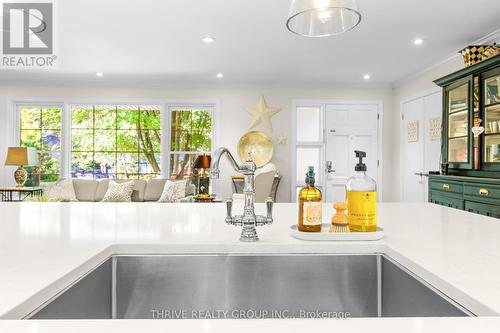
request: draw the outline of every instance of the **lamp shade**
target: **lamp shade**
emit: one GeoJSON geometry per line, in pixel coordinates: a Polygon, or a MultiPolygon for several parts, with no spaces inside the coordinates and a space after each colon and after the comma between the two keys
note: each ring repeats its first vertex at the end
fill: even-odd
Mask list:
{"type": "Polygon", "coordinates": [[[195,169],[206,169],[210,168],[211,162],[211,157],[208,155],[199,155],[195,161],[194,166],[195,169]]]}
{"type": "Polygon", "coordinates": [[[7,157],[5,163],[6,166],[33,166],[38,164],[38,161],[36,149],[32,148],[20,147],[8,147],[7,157]]]}
{"type": "Polygon", "coordinates": [[[286,26],[291,32],[308,37],[322,37],[336,35],[350,30],[357,26],[361,20],[361,13],[359,12],[356,0],[292,0],[289,14],[286,26]]]}

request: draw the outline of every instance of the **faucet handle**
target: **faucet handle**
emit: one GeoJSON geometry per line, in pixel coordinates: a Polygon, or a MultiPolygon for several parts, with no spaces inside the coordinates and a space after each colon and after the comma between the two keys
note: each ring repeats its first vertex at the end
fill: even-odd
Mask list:
{"type": "Polygon", "coordinates": [[[273,221],[272,215],[273,205],[273,201],[271,197],[268,197],[265,202],[266,202],[267,214],[266,222],[269,224],[271,224],[273,221]]]}
{"type": "Polygon", "coordinates": [[[226,208],[227,212],[226,223],[228,223],[228,224],[232,222],[232,207],[233,201],[234,200],[230,199],[226,201],[226,208]]]}

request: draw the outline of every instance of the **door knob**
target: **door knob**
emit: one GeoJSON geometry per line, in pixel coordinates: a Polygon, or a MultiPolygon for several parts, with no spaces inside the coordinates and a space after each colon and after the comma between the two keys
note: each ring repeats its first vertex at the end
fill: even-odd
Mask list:
{"type": "Polygon", "coordinates": [[[329,173],[333,173],[336,171],[333,168],[332,161],[327,161],[326,164],[326,172],[329,173]]]}

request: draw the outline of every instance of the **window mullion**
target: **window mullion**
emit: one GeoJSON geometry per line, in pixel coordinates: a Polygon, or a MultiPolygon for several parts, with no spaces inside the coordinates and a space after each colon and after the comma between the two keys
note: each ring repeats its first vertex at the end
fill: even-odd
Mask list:
{"type": "Polygon", "coordinates": [[[95,105],[93,105],[92,108],[92,138],[93,142],[92,151],[92,178],[95,179],[96,177],[96,170],[95,151],[95,105]]]}
{"type": "Polygon", "coordinates": [[[67,104],[62,105],[61,122],[61,150],[60,154],[61,158],[61,174],[63,178],[71,178],[71,157],[72,159],[71,150],[71,111],[67,104]]]}
{"type": "Polygon", "coordinates": [[[171,132],[171,108],[164,104],[160,114],[160,151],[161,169],[160,178],[169,178],[170,170],[170,166],[171,144],[170,140],[171,132]]]}
{"type": "Polygon", "coordinates": [[[115,178],[118,179],[118,122],[117,120],[118,106],[115,106],[115,178]]]}

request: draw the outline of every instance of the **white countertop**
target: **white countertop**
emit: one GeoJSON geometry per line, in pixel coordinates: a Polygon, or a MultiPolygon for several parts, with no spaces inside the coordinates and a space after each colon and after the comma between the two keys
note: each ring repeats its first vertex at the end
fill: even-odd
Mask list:
{"type": "MultiPolygon", "coordinates": [[[[382,240],[370,242],[310,242],[294,239],[289,234],[289,226],[296,222],[296,204],[276,204],[274,213],[275,221],[271,226],[258,227],[259,243],[242,243],[238,241],[241,228],[228,226],[224,222],[225,208],[223,204],[93,203],[0,203],[0,317],[6,319],[20,319],[113,254],[155,253],[385,253],[475,314],[483,317],[500,314],[500,220],[426,203],[413,204],[387,203],[378,205],[378,221],[387,234],[382,240]]],[[[150,331],[185,330],[214,332],[241,330],[272,329],[278,331],[290,331],[290,326],[323,329],[337,328],[347,332],[362,331],[368,329],[413,332],[442,330],[445,325],[456,327],[455,332],[467,331],[472,327],[486,329],[500,325],[500,317],[484,318],[400,318],[330,320],[177,320],[36,321],[0,320],[0,332],[62,332],[71,327],[98,332],[118,331],[129,332],[146,329],[150,331]]],[[[325,216],[330,217],[332,212],[331,205],[325,207],[325,216]]],[[[257,211],[264,212],[264,205],[257,205],[257,211]]]]}

